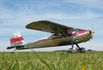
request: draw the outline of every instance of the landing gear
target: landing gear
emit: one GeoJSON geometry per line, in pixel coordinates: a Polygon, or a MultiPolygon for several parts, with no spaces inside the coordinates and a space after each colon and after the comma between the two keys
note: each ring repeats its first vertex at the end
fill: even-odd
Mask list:
{"type": "Polygon", "coordinates": [[[69,53],[72,53],[77,51],[75,50],[74,49],[73,43],[71,43],[72,45],[71,44],[72,47],[66,51],[69,53]]]}
{"type": "Polygon", "coordinates": [[[73,49],[71,48],[66,51],[69,53],[73,53],[73,49]]]}
{"type": "Polygon", "coordinates": [[[16,47],[15,50],[9,53],[12,54],[16,51],[16,47]]]}
{"type": "Polygon", "coordinates": [[[81,49],[77,43],[76,42],[77,49],[78,47],[77,51],[80,53],[84,53],[85,52],[85,48],[81,47],[81,49]]]}
{"type": "Polygon", "coordinates": [[[76,51],[80,53],[84,53],[85,52],[85,48],[81,47],[79,47],[79,46],[76,42],[76,45],[78,49],[74,50],[73,48],[73,44],[72,43],[72,48],[68,49],[67,52],[70,53],[76,52],[76,51]]]}
{"type": "Polygon", "coordinates": [[[83,48],[78,49],[77,51],[80,53],[85,53],[85,48],[81,47],[83,48]]]}

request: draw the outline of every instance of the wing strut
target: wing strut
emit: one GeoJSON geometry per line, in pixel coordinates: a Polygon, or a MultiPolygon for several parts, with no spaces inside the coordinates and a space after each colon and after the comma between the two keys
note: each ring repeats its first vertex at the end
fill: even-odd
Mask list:
{"type": "Polygon", "coordinates": [[[70,30],[70,36],[71,34],[70,38],[61,28],[58,27],[58,29],[60,29],[61,33],[62,31],[64,35],[67,36],[66,39],[71,39],[71,47],[72,45],[71,49],[75,48],[74,47],[73,42],[74,44],[74,40],[72,34],[72,30],[70,30]]]}

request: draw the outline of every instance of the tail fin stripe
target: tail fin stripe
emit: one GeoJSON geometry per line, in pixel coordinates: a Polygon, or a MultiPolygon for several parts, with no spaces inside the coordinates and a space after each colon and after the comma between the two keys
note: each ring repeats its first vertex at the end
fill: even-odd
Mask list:
{"type": "Polygon", "coordinates": [[[22,38],[24,37],[18,37],[16,38],[11,38],[10,41],[11,44],[15,42],[17,42],[25,39],[22,38]]]}

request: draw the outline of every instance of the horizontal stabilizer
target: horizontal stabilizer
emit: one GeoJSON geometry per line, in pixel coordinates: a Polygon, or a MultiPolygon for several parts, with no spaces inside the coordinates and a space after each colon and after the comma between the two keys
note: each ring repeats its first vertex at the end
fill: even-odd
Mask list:
{"type": "Polygon", "coordinates": [[[8,49],[16,48],[13,46],[9,46],[9,47],[6,48],[8,49]]]}
{"type": "Polygon", "coordinates": [[[25,49],[25,45],[20,45],[18,46],[10,46],[6,48],[9,49],[13,49],[11,48],[21,49],[25,49]]]}

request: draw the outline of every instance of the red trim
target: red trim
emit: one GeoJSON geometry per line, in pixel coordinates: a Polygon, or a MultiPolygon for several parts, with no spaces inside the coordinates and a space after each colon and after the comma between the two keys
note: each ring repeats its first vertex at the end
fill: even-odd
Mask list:
{"type": "Polygon", "coordinates": [[[80,31],[76,31],[76,32],[71,35],[73,36],[77,36],[75,35],[81,34],[86,32],[90,32],[90,30],[78,30],[80,31]]]}
{"type": "Polygon", "coordinates": [[[11,44],[19,41],[24,40],[23,37],[18,37],[16,38],[11,38],[10,41],[11,44]]]}
{"type": "Polygon", "coordinates": [[[35,42],[32,43],[35,43],[42,42],[50,40],[56,39],[64,37],[65,37],[67,36],[62,36],[62,37],[50,38],[39,40],[35,42]]]}

